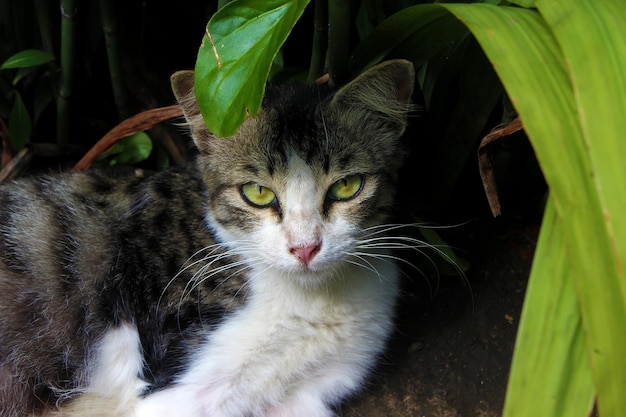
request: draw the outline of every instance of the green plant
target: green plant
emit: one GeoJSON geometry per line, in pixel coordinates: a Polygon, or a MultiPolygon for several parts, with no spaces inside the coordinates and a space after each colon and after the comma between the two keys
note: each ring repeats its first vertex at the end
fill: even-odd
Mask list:
{"type": "Polygon", "coordinates": [[[626,317],[626,283],[623,266],[626,259],[626,217],[622,214],[626,196],[626,169],[622,161],[626,154],[626,146],[622,137],[626,107],[622,93],[626,84],[626,48],[623,43],[626,33],[620,22],[626,17],[626,12],[618,1],[591,2],[582,0],[564,3],[538,0],[519,2],[523,6],[537,9],[473,7],[450,7],[472,30],[495,66],[522,119],[550,187],[550,199],[544,218],[517,344],[505,412],[505,416],[540,415],[586,415],[591,409],[595,393],[600,416],[622,416],[624,408],[623,390],[626,386],[626,362],[623,355],[626,338],[622,323],[626,317]]]}
{"type": "Polygon", "coordinates": [[[151,152],[153,147],[150,137],[144,132],[140,132],[135,134],[125,137],[120,140],[108,151],[102,154],[100,159],[108,159],[110,166],[121,165],[132,165],[147,159],[151,152]]]}
{"type": "MultiPolygon", "coordinates": [[[[622,213],[626,203],[626,143],[621,136],[625,130],[626,48],[625,9],[619,0],[572,0],[568,2],[553,0],[484,1],[480,4],[419,4],[401,9],[385,20],[376,12],[388,3],[383,1],[361,1],[358,10],[370,17],[361,26],[360,45],[351,51],[347,33],[337,25],[354,24],[354,15],[350,15],[350,2],[339,0],[328,2],[329,50],[312,52],[312,57],[327,54],[326,66],[334,83],[386,57],[407,57],[416,63],[427,106],[444,127],[439,137],[442,142],[449,140],[462,160],[475,151],[479,134],[499,107],[501,120],[506,121],[499,81],[490,77],[489,67],[481,64],[479,51],[473,50],[473,41],[457,22],[457,18],[470,30],[496,71],[533,145],[550,191],[518,336],[505,408],[505,416],[587,416],[596,398],[600,416],[621,416],[626,406],[623,393],[626,388],[626,332],[623,324],[626,320],[626,217],[622,213]],[[463,87],[481,95],[477,106],[471,93],[459,94],[458,107],[451,112],[443,110],[440,100],[452,80],[463,79],[463,87]],[[459,70],[459,60],[482,70],[470,77],[472,69],[459,70]],[[462,122],[471,115],[470,108],[480,117],[474,124],[462,122]]],[[[297,13],[281,14],[276,11],[289,7],[303,8],[307,1],[272,0],[264,3],[263,14],[272,14],[280,21],[250,18],[249,12],[255,0],[235,0],[212,18],[196,66],[200,71],[198,100],[203,107],[223,108],[236,113],[237,123],[258,109],[272,56],[276,55],[281,42],[254,43],[248,52],[265,58],[261,67],[249,65],[249,60],[235,62],[222,74],[219,57],[242,46],[229,43],[249,34],[269,39],[293,26],[297,13]],[[243,101],[224,93],[220,86],[239,91],[251,82],[255,85],[243,101]],[[227,27],[238,36],[220,37],[218,27],[227,27]],[[208,45],[219,46],[212,59],[208,45]]],[[[450,195],[462,161],[446,161],[445,169],[452,171],[442,188],[450,195]]],[[[218,134],[230,134],[236,125],[207,117],[209,128],[218,134]]]]}
{"type": "MultiPolygon", "coordinates": [[[[0,62],[4,61],[0,71],[0,117],[8,126],[8,134],[2,134],[11,140],[6,147],[17,153],[27,142],[54,144],[54,155],[65,155],[64,151],[81,152],[84,146],[92,144],[118,122],[144,109],[157,106],[153,98],[145,95],[145,78],[138,76],[136,68],[143,64],[142,57],[131,49],[137,47],[133,42],[121,42],[121,35],[129,32],[138,22],[127,14],[137,5],[133,2],[125,4],[123,9],[113,2],[102,1],[80,4],[75,0],[61,0],[57,2],[35,0],[33,5],[26,7],[24,2],[9,0],[0,4],[0,62]],[[131,53],[134,59],[127,58],[131,53]]],[[[116,161],[136,161],[137,156],[146,159],[147,146],[133,147],[139,141],[129,140],[123,148],[128,157],[123,156],[116,161]]],[[[162,132],[151,131],[149,135],[159,134],[157,143],[170,145],[171,139],[162,132]]]]}
{"type": "Polygon", "coordinates": [[[33,119],[36,120],[43,110],[52,100],[52,94],[49,89],[45,89],[39,86],[39,93],[35,101],[33,115],[32,117],[22,97],[19,86],[20,82],[27,76],[46,64],[54,60],[52,55],[43,51],[31,49],[22,51],[15,54],[4,61],[0,66],[0,71],[13,71],[13,76],[11,82],[11,90],[8,94],[12,100],[10,115],[8,124],[9,138],[9,144],[14,152],[16,152],[23,148],[30,138],[32,129],[33,119]]]}

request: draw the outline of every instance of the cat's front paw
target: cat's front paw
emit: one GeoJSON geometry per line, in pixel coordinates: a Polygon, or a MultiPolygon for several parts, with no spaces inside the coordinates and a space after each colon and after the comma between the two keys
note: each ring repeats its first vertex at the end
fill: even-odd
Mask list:
{"type": "Polygon", "coordinates": [[[308,398],[298,397],[271,410],[265,417],[335,417],[336,415],[324,402],[317,398],[308,398]]]}
{"type": "Polygon", "coordinates": [[[180,387],[174,387],[150,395],[141,400],[139,404],[136,406],[135,411],[132,417],[205,417],[200,409],[200,405],[196,399],[196,395],[190,390],[180,389],[180,387]]]}

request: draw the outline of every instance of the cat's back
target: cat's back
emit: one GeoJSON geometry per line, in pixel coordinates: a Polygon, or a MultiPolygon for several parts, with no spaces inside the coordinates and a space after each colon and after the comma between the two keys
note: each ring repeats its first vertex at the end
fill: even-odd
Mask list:
{"type": "Polygon", "coordinates": [[[18,275],[22,276],[33,275],[53,277],[61,274],[70,280],[73,270],[58,271],[58,268],[72,260],[84,260],[85,266],[101,263],[111,245],[112,230],[130,213],[141,187],[139,178],[113,178],[94,172],[90,173],[71,173],[30,177],[0,185],[0,273],[0,282],[7,281],[6,276],[18,275]]]}
{"type": "Polygon", "coordinates": [[[9,309],[29,292],[34,301],[44,296],[53,294],[57,283],[65,285],[59,290],[68,291],[79,281],[85,282],[87,277],[95,278],[101,274],[100,269],[110,257],[113,243],[111,230],[115,219],[120,217],[134,196],[126,190],[134,181],[119,181],[94,173],[68,173],[55,175],[30,177],[0,185],[0,309],[9,309]]]}
{"type": "Polygon", "coordinates": [[[147,275],[161,270],[165,278],[174,276],[196,246],[212,243],[204,221],[205,186],[197,173],[194,163],[187,166],[152,175],[146,178],[133,175],[113,175],[104,172],[70,173],[27,178],[0,185],[0,309],[10,308],[19,298],[17,293],[40,291],[49,297],[80,293],[86,301],[91,301],[89,291],[101,291],[101,287],[109,287],[122,278],[123,272],[146,271],[147,275]],[[59,294],[54,293],[58,286],[59,294]]]}
{"type": "MultiPolygon", "coordinates": [[[[85,233],[100,233],[95,226],[100,225],[104,227],[127,208],[134,197],[135,179],[118,179],[95,172],[86,173],[72,172],[54,175],[33,176],[6,183],[0,185],[0,225],[2,232],[0,243],[8,249],[18,243],[28,243],[24,249],[37,243],[48,244],[47,249],[53,248],[49,244],[55,242],[64,247],[69,247],[67,240],[76,236],[78,231],[85,233]]],[[[15,257],[3,256],[3,262],[15,260],[15,257]]],[[[22,258],[21,254],[15,254],[18,258],[22,258]]],[[[30,261],[35,260],[29,256],[30,261]]]]}
{"type": "Polygon", "coordinates": [[[198,244],[206,244],[208,238],[201,214],[203,186],[192,165],[143,178],[132,175],[111,175],[103,172],[69,173],[26,178],[0,185],[0,381],[13,380],[20,384],[0,383],[0,415],[20,415],[20,411],[3,410],[12,403],[34,405],[51,394],[44,387],[55,386],[60,390],[72,390],[86,378],[85,359],[107,328],[120,320],[135,321],[132,315],[137,313],[139,300],[153,301],[149,296],[138,294],[148,286],[157,287],[173,277],[189,255],[192,236],[198,244]],[[137,271],[152,274],[153,282],[142,281],[137,271]],[[34,396],[28,400],[17,400],[24,396],[34,396]],[[173,248],[166,258],[167,248],[173,248]]]}
{"type": "Polygon", "coordinates": [[[19,415],[23,410],[13,408],[21,404],[36,408],[38,396],[45,399],[48,395],[43,388],[30,391],[7,381],[20,380],[23,387],[42,387],[49,381],[55,380],[59,369],[79,370],[86,345],[79,342],[89,333],[101,330],[96,327],[88,328],[83,325],[85,316],[89,314],[89,300],[93,297],[94,286],[89,284],[105,274],[111,253],[110,221],[123,204],[122,193],[112,180],[93,174],[79,173],[26,178],[0,185],[0,379],[8,382],[0,384],[1,410],[9,415],[19,415]]]}
{"type": "Polygon", "coordinates": [[[113,247],[121,237],[128,240],[130,236],[120,236],[124,231],[135,232],[136,237],[149,238],[150,226],[156,228],[171,227],[177,216],[184,217],[202,216],[201,200],[204,189],[201,179],[197,175],[194,166],[185,167],[156,174],[148,177],[130,174],[114,174],[102,171],[86,172],[74,172],[25,178],[0,185],[0,262],[9,272],[20,273],[30,270],[35,271],[45,263],[62,264],[69,260],[68,253],[79,251],[75,259],[84,259],[86,264],[95,264],[106,257],[107,248],[113,247]]]}

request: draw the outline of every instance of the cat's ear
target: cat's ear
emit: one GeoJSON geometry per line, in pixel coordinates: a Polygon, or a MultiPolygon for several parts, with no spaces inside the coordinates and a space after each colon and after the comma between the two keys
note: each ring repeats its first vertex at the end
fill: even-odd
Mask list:
{"type": "Polygon", "coordinates": [[[170,77],[171,85],[174,95],[181,107],[185,118],[191,130],[191,134],[195,144],[201,152],[207,152],[209,141],[215,138],[207,128],[197,103],[194,90],[194,71],[190,70],[185,71],[179,71],[175,73],[170,77]]]}
{"type": "Polygon", "coordinates": [[[397,59],[384,62],[373,67],[363,73],[339,90],[332,99],[331,106],[347,115],[356,126],[366,126],[372,117],[382,119],[385,125],[394,129],[399,135],[404,132],[407,122],[407,113],[410,109],[410,102],[413,91],[415,74],[413,64],[406,60],[397,59]]]}

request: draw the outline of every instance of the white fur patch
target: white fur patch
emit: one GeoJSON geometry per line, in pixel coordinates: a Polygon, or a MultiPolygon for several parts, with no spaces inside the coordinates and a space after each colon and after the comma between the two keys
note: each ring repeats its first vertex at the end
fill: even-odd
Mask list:
{"type": "Polygon", "coordinates": [[[143,362],[139,337],[138,333],[135,327],[129,324],[124,323],[118,327],[110,329],[102,339],[98,354],[98,360],[90,381],[89,391],[107,396],[119,396],[121,392],[124,397],[137,397],[147,385],[140,377],[142,376],[143,362]]]}
{"type": "Polygon", "coordinates": [[[333,415],[329,407],[359,387],[383,346],[391,327],[392,311],[396,296],[396,271],[394,265],[373,259],[372,264],[378,269],[378,273],[351,266],[343,272],[343,278],[330,283],[323,290],[307,292],[284,276],[273,272],[257,273],[253,278],[252,300],[245,308],[230,318],[208,338],[206,345],[195,356],[189,369],[172,387],[148,396],[138,405],[136,417],[182,416],[194,417],[328,417],[333,415]],[[379,274],[387,278],[383,281],[379,274]]]}
{"type": "Polygon", "coordinates": [[[110,329],[103,337],[93,359],[95,364],[90,373],[89,385],[84,392],[57,412],[51,413],[50,416],[71,417],[129,417],[134,416],[134,410],[140,398],[141,393],[147,384],[141,379],[143,364],[138,333],[133,325],[123,323],[118,327],[110,329]]]}
{"type": "Polygon", "coordinates": [[[254,233],[250,234],[209,221],[229,248],[250,261],[250,296],[248,304],[207,337],[207,342],[193,358],[187,372],[172,387],[148,396],[138,406],[137,417],[162,417],[176,415],[191,417],[329,417],[334,415],[330,407],[357,389],[383,348],[392,326],[393,309],[396,301],[398,272],[388,253],[368,254],[366,248],[353,255],[349,255],[356,241],[356,228],[342,212],[372,192],[372,187],[365,187],[362,194],[345,206],[337,205],[338,214],[323,218],[320,212],[328,187],[340,178],[328,177],[320,180],[300,158],[290,157],[288,182],[267,184],[275,193],[283,210],[282,222],[271,214],[264,218],[254,233]],[[320,243],[320,249],[306,266],[288,248],[320,243]]]}

